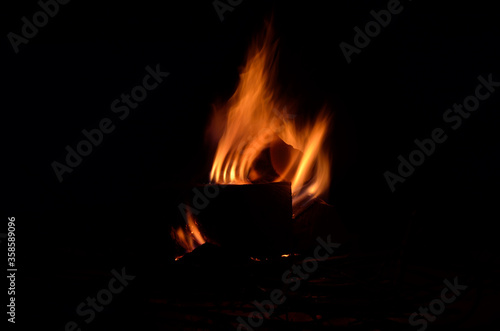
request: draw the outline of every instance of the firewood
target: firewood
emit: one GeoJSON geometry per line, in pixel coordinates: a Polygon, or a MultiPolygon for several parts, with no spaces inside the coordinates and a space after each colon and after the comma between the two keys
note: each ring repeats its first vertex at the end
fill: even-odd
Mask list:
{"type": "Polygon", "coordinates": [[[250,256],[267,256],[275,254],[289,253],[291,248],[292,228],[292,218],[291,187],[290,183],[278,182],[277,183],[234,185],[224,185],[212,184],[197,188],[199,191],[218,192],[213,198],[208,199],[206,206],[198,211],[197,220],[202,232],[209,242],[220,245],[227,249],[233,249],[250,256]]]}

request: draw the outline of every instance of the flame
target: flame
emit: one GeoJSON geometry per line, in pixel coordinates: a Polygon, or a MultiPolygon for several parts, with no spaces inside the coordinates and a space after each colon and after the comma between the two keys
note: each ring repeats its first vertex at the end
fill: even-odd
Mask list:
{"type": "MultiPolygon", "coordinates": [[[[199,229],[194,216],[189,210],[186,210],[186,226],[177,228],[172,234],[176,242],[188,253],[192,251],[197,247],[205,243],[205,240],[199,229]]],[[[176,260],[177,260],[181,257],[177,257],[176,260]]]]}
{"type": "Polygon", "coordinates": [[[248,54],[246,64],[240,76],[240,80],[235,92],[225,105],[215,109],[211,124],[208,129],[214,139],[223,128],[223,132],[218,142],[210,174],[210,182],[222,184],[248,184],[262,179],[263,174],[256,170],[255,164],[264,151],[269,148],[271,156],[271,163],[277,175],[272,181],[291,181],[293,201],[294,206],[304,203],[326,192],[330,181],[330,158],[324,144],[330,123],[330,117],[324,108],[314,122],[299,126],[294,115],[287,114],[287,106],[291,102],[280,99],[277,95],[276,72],[276,59],[277,44],[273,39],[269,24],[262,42],[255,42],[248,54]],[[287,164],[282,164],[284,158],[287,164]],[[283,142],[288,145],[283,147],[283,142]],[[281,113],[278,109],[284,109],[281,113]]]}
{"type": "Polygon", "coordinates": [[[273,115],[272,110],[277,106],[273,100],[272,87],[268,72],[274,70],[271,57],[276,49],[276,45],[271,43],[271,39],[267,39],[264,47],[252,51],[243,72],[240,76],[240,82],[236,91],[227,104],[229,110],[225,109],[217,110],[214,122],[220,122],[220,118],[228,114],[224,133],[219,142],[210,175],[211,181],[216,183],[237,184],[249,183],[248,175],[254,162],[262,150],[270,144],[273,139],[273,133],[276,132],[279,124],[273,115]]]}

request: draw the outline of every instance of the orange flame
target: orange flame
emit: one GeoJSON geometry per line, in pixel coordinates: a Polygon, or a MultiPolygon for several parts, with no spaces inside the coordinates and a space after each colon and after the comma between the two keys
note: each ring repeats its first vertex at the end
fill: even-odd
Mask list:
{"type": "Polygon", "coordinates": [[[210,174],[211,182],[223,184],[246,184],[260,179],[259,174],[255,172],[255,163],[262,152],[269,148],[272,166],[278,175],[273,181],[291,181],[294,206],[301,204],[327,191],[330,180],[330,159],[328,151],[323,147],[330,123],[330,118],[324,108],[313,123],[300,127],[294,122],[275,109],[286,109],[286,102],[277,97],[275,62],[276,45],[270,32],[270,26],[267,27],[268,32],[261,43],[255,43],[249,52],[246,64],[240,76],[239,84],[235,92],[224,107],[216,108],[212,122],[208,130],[214,136],[222,127],[224,131],[218,143],[210,174]],[[283,142],[291,146],[283,147],[283,142]],[[283,158],[287,160],[283,166],[283,158]]]}
{"type": "Polygon", "coordinates": [[[180,227],[173,231],[172,235],[178,244],[188,253],[192,251],[197,247],[205,243],[205,240],[198,227],[195,219],[190,210],[186,210],[186,228],[180,227]]]}

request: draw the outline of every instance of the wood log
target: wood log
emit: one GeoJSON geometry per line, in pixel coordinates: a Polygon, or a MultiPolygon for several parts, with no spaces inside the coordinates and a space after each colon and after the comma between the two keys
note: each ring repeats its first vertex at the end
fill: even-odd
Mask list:
{"type": "Polygon", "coordinates": [[[277,183],[232,185],[222,185],[212,184],[198,187],[199,191],[215,192],[206,205],[196,216],[198,224],[202,232],[209,242],[219,245],[227,249],[233,249],[249,256],[271,256],[277,254],[289,253],[291,249],[292,233],[292,216],[291,187],[290,183],[278,182],[277,183]]]}

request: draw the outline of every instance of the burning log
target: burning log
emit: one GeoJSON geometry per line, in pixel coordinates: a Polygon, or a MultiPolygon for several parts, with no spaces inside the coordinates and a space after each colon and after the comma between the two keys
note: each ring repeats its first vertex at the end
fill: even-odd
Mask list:
{"type": "MultiPolygon", "coordinates": [[[[206,135],[217,144],[209,177],[211,184],[200,188],[204,192],[218,192],[209,201],[195,196],[193,214],[185,212],[186,229],[177,229],[175,237],[189,253],[207,241],[252,256],[268,256],[276,254],[293,252],[292,241],[293,234],[292,209],[326,193],[330,182],[331,162],[327,141],[332,116],[325,107],[318,112],[315,118],[298,123],[295,119],[297,114],[289,115],[286,106],[295,102],[281,98],[277,92],[276,41],[268,28],[263,39],[256,42],[250,50],[236,90],[231,98],[223,105],[214,108],[214,114],[206,135]]],[[[312,217],[319,218],[314,212],[312,217]]]]}
{"type": "Polygon", "coordinates": [[[227,249],[233,249],[252,256],[266,256],[290,252],[292,233],[292,212],[291,189],[290,183],[282,182],[275,183],[235,185],[226,185],[210,184],[208,190],[219,193],[215,198],[211,199],[207,205],[197,216],[198,225],[208,241],[222,246],[227,249]]]}

